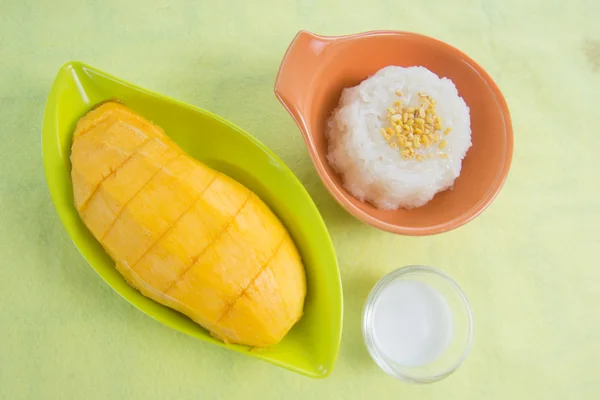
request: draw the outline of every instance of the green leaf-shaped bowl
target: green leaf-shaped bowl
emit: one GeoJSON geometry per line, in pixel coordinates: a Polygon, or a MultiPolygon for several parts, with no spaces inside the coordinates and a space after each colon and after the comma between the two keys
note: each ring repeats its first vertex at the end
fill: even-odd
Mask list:
{"type": "Polygon", "coordinates": [[[331,371],[337,356],[341,336],[342,306],[341,282],[334,249],[323,221],[312,199],[286,165],[261,143],[235,125],[211,113],[141,88],[79,62],[69,62],[60,69],[48,98],[43,123],[43,158],[46,177],[53,202],[68,233],[82,254],[101,277],[122,296],[143,312],[166,325],[179,331],[207,342],[258,358],[311,377],[326,377],[331,371]],[[118,99],[138,113],[162,127],[187,153],[210,166],[227,174],[248,187],[260,196],[283,221],[297,244],[306,268],[308,290],[303,317],[278,345],[265,349],[253,349],[245,346],[225,344],[212,338],[207,331],[183,315],[148,299],[127,284],[115,268],[112,260],[83,224],[74,206],[70,169],[71,136],[78,120],[95,105],[110,99],[118,99]]]}

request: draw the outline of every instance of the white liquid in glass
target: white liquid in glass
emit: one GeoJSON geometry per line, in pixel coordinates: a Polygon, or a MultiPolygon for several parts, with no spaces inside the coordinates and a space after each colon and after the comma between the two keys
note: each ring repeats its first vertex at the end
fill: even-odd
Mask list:
{"type": "Polygon", "coordinates": [[[444,351],[451,341],[453,333],[453,322],[452,313],[445,299],[442,294],[425,282],[414,280],[397,280],[388,284],[381,292],[374,306],[373,317],[373,330],[375,343],[380,352],[391,361],[404,366],[415,367],[426,365],[436,360],[444,351]]]}

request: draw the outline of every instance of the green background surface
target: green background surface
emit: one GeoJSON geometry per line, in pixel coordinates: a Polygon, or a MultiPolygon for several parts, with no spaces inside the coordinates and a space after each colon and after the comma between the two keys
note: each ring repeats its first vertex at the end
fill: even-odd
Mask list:
{"type": "Polygon", "coordinates": [[[599,397],[600,331],[600,279],[599,250],[600,196],[598,107],[600,103],[600,4],[596,1],[376,1],[160,1],[34,1],[0,0],[0,399],[280,399],[396,399],[593,399],[599,397]],[[44,179],[41,155],[41,126],[45,100],[60,64],[76,58],[140,85],[212,111],[240,125],[276,152],[300,178],[320,208],[337,250],[344,287],[345,312],[342,345],[336,366],[330,378],[316,381],[174,332],[139,312],[108,287],[86,263],[67,236],[53,208],[44,179]],[[300,28],[323,34],[343,34],[375,29],[413,30],[449,42],[474,58],[491,74],[505,94],[512,113],[515,133],[514,160],[509,178],[499,197],[482,216],[456,231],[433,237],[410,238],[385,233],[359,223],[337,205],[320,183],[296,126],[271,93],[276,71],[289,42],[300,28]],[[437,265],[460,283],[472,303],[475,319],[475,341],[469,358],[454,375],[434,385],[414,386],[395,381],[378,370],[363,346],[360,330],[361,309],[370,289],[383,274],[406,264],[437,265]]]}

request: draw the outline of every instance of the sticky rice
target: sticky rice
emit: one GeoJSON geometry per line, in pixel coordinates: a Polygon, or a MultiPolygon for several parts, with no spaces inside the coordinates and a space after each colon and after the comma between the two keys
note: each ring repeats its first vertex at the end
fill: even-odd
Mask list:
{"type": "Polygon", "coordinates": [[[366,201],[381,209],[413,208],[426,204],[437,193],[452,187],[456,178],[460,175],[462,161],[471,145],[471,134],[469,108],[461,97],[452,81],[438,76],[424,67],[404,67],[390,66],[382,69],[355,87],[344,89],[339,104],[327,121],[328,160],[332,167],[342,176],[345,188],[354,196],[362,201],[366,201]],[[407,126],[405,122],[422,122],[419,118],[419,110],[424,117],[422,101],[425,95],[434,103],[433,114],[427,114],[427,120],[435,119],[432,125],[420,125],[431,130],[429,135],[419,134],[418,124],[407,126]],[[406,110],[417,110],[408,116],[414,121],[406,121],[406,110]],[[443,129],[436,130],[443,123],[443,129]]]}

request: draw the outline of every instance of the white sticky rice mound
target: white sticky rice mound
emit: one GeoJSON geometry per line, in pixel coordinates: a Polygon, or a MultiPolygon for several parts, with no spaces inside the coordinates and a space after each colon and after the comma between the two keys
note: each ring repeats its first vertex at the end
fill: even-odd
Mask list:
{"type": "Polygon", "coordinates": [[[345,188],[354,196],[362,201],[367,201],[381,209],[412,208],[422,206],[432,199],[436,193],[452,187],[455,180],[460,174],[462,161],[471,145],[471,134],[469,108],[458,94],[456,87],[450,79],[440,77],[423,67],[404,67],[390,66],[382,69],[355,87],[344,89],[338,106],[333,112],[327,123],[328,151],[327,157],[330,164],[343,178],[345,188]],[[398,99],[404,100],[403,106],[418,107],[420,103],[419,92],[425,93],[437,101],[436,112],[441,118],[444,129],[452,128],[450,134],[441,136],[448,142],[447,147],[440,151],[435,143],[428,148],[418,150],[423,154],[445,152],[449,158],[428,158],[420,162],[413,159],[403,159],[398,150],[391,148],[382,135],[380,130],[388,125],[386,118],[388,108],[398,99]],[[396,96],[396,91],[401,91],[402,97],[396,96]]]}

